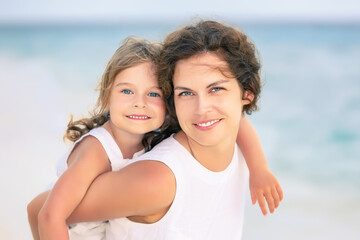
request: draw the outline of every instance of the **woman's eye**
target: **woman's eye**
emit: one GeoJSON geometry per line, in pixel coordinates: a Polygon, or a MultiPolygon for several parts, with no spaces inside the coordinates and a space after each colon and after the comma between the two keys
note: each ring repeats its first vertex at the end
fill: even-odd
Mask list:
{"type": "Polygon", "coordinates": [[[192,95],[192,93],[187,91],[186,91],[179,93],[178,97],[179,96],[188,96],[192,95]]]}
{"type": "Polygon", "coordinates": [[[127,94],[132,94],[131,90],[125,89],[121,91],[122,93],[127,94]]]}
{"type": "Polygon", "coordinates": [[[211,92],[217,92],[225,89],[221,87],[215,87],[211,89],[211,92]]]}
{"type": "Polygon", "coordinates": [[[150,97],[160,97],[160,94],[155,92],[152,92],[148,94],[150,97]]]}

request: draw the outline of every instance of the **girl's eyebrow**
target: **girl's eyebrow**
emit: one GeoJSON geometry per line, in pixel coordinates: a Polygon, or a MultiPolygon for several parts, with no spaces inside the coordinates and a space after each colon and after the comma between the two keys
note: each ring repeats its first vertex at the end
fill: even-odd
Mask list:
{"type": "MultiPolygon", "coordinates": [[[[121,82],[116,84],[115,83],[115,87],[124,86],[130,86],[134,84],[127,82],[121,82]]],[[[161,91],[161,88],[158,86],[152,86],[148,89],[156,89],[161,91]]]]}
{"type": "Polygon", "coordinates": [[[116,87],[124,85],[131,85],[131,83],[125,82],[122,82],[118,83],[114,86],[116,87]]]}
{"type": "MultiPolygon", "coordinates": [[[[229,82],[229,80],[220,80],[216,81],[212,83],[207,86],[206,87],[206,88],[210,88],[214,86],[216,86],[220,84],[229,82]]],[[[192,89],[189,88],[180,86],[176,86],[175,88],[174,86],[174,90],[186,90],[188,91],[192,89]]]]}

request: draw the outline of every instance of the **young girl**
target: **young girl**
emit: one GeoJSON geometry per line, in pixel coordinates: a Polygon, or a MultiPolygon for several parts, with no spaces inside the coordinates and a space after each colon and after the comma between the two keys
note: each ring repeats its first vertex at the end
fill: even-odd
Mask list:
{"type": "MultiPolygon", "coordinates": [[[[158,86],[155,65],[159,52],[159,47],[144,40],[137,40],[133,38],[128,38],[112,57],[107,65],[100,84],[100,95],[93,116],[89,119],[84,119],[77,121],[70,121],[65,137],[75,143],[62,165],[58,166],[58,171],[61,176],[53,188],[41,211],[43,215],[48,215],[49,222],[56,221],[56,225],[60,228],[66,229],[65,220],[82,199],[92,181],[103,172],[120,169],[126,163],[126,159],[131,158],[136,154],[142,153],[144,148],[147,150],[167,136],[163,131],[155,131],[164,123],[165,115],[165,109],[161,91],[158,86]]],[[[101,223],[85,227],[81,224],[71,229],[70,235],[75,236],[84,232],[97,239],[102,233],[101,223]]],[[[38,211],[42,204],[39,200],[35,200],[29,206],[29,218],[34,238],[39,239],[36,221],[38,211]]],[[[41,225],[39,229],[41,238],[48,238],[47,227],[41,225]]],[[[59,239],[64,239],[67,237],[58,235],[59,239]]]]}
{"type": "MultiPolygon", "coordinates": [[[[80,202],[94,179],[103,172],[119,170],[126,162],[125,158],[132,158],[136,152],[142,153],[142,149],[150,150],[153,146],[172,133],[172,125],[165,120],[165,110],[162,93],[158,86],[155,65],[159,48],[145,41],[128,38],[116,52],[110,61],[102,78],[100,94],[98,101],[99,111],[92,118],[70,123],[66,134],[67,138],[75,142],[74,146],[70,151],[67,161],[68,168],[60,177],[43,206],[43,202],[47,196],[47,192],[40,195],[29,204],[28,209],[29,220],[32,230],[34,239],[47,239],[54,236],[59,239],[68,239],[68,234],[65,220],[80,202]],[[40,221],[38,233],[37,218],[40,209],[40,218],[44,221],[40,221]],[[162,129],[155,131],[162,125],[162,129]]],[[[248,120],[244,117],[239,133],[238,142],[244,152],[250,171],[251,183],[250,187],[253,204],[257,199],[264,214],[266,214],[264,196],[276,188],[281,198],[273,200],[266,199],[271,213],[277,207],[282,197],[281,189],[275,177],[268,171],[263,153],[255,132],[248,120]],[[249,140],[254,143],[248,145],[249,140]]],[[[103,228],[104,223],[94,223],[86,226],[82,223],[71,228],[70,233],[71,239],[79,239],[83,237],[95,239],[102,239],[104,235],[103,228]]]]}

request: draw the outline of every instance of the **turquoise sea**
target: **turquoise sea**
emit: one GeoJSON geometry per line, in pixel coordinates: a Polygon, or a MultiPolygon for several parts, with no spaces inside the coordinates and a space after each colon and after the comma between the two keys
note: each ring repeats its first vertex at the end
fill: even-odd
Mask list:
{"type": "MultiPolygon", "coordinates": [[[[232,22],[244,30],[255,43],[262,59],[262,75],[264,84],[259,111],[249,116],[259,134],[271,169],[279,179],[285,194],[284,200],[275,214],[263,218],[258,207],[248,203],[246,208],[243,240],[270,239],[282,240],[295,239],[359,239],[360,187],[360,24],[291,24],[251,23],[232,22]]],[[[108,60],[125,36],[134,35],[158,41],[181,25],[174,23],[147,23],[132,24],[86,25],[32,25],[0,26],[0,187],[2,194],[0,201],[0,239],[31,239],[26,217],[26,204],[50,182],[55,178],[55,163],[67,148],[62,141],[62,135],[71,113],[86,115],[96,101],[97,95],[94,89],[108,60]]]]}

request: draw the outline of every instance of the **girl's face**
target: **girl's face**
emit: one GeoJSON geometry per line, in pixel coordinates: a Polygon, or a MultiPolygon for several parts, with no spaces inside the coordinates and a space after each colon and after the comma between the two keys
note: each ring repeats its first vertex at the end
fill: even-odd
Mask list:
{"type": "Polygon", "coordinates": [[[241,117],[243,105],[250,102],[246,100],[242,100],[242,95],[241,90],[236,79],[232,77],[226,76],[218,69],[228,70],[228,64],[213,53],[205,53],[203,54],[194,56],[188,59],[182,60],[176,64],[173,80],[174,86],[174,99],[176,112],[178,120],[183,131],[194,141],[203,146],[221,146],[221,144],[229,144],[231,140],[234,145],[241,117]]]}
{"type": "Polygon", "coordinates": [[[145,62],[126,69],[116,75],[110,94],[108,107],[110,111],[110,120],[119,130],[131,134],[141,135],[154,130],[160,127],[164,121],[165,117],[165,111],[164,102],[162,98],[162,93],[158,85],[157,77],[154,71],[153,64],[149,62],[145,62]]]}

